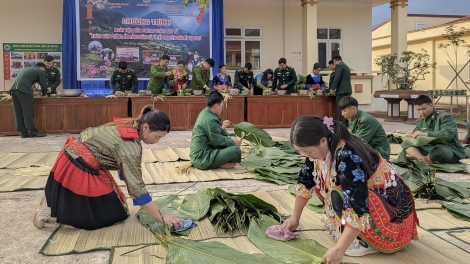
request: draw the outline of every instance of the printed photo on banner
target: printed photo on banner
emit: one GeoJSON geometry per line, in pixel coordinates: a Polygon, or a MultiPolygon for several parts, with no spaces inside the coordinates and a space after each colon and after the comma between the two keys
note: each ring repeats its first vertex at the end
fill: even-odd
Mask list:
{"type": "Polygon", "coordinates": [[[24,59],[27,60],[36,60],[36,53],[25,52],[24,55],[24,59]]]}
{"type": "Polygon", "coordinates": [[[13,60],[21,60],[23,59],[23,55],[22,54],[24,53],[11,52],[10,58],[13,60]]]}
{"type": "Polygon", "coordinates": [[[61,53],[48,53],[48,55],[53,57],[55,61],[56,60],[60,60],[61,58],[61,53]]]}
{"type": "Polygon", "coordinates": [[[47,55],[49,54],[47,53],[38,53],[38,55],[39,59],[44,60],[47,55]]]}
{"type": "Polygon", "coordinates": [[[11,79],[13,79],[17,77],[20,72],[21,71],[12,71],[11,74],[11,79]]]}
{"type": "Polygon", "coordinates": [[[116,61],[118,62],[122,61],[131,62],[139,62],[139,47],[116,47],[116,54],[117,52],[116,61]]]}
{"type": "Polygon", "coordinates": [[[168,55],[170,58],[169,66],[177,66],[177,62],[180,60],[182,60],[182,56],[180,55],[168,55]]]}
{"type": "Polygon", "coordinates": [[[144,50],[146,51],[142,51],[143,55],[143,63],[146,64],[152,64],[159,63],[162,55],[162,51],[160,50],[144,50]]]}
{"type": "Polygon", "coordinates": [[[23,62],[12,62],[11,67],[13,69],[23,69],[23,62]]]}
{"type": "Polygon", "coordinates": [[[26,68],[31,67],[35,67],[36,66],[36,62],[29,62],[25,61],[24,63],[24,67],[26,68]]]}
{"type": "Polygon", "coordinates": [[[143,0],[114,1],[94,0],[77,0],[77,37],[78,63],[77,68],[78,80],[92,79],[97,80],[109,80],[114,70],[116,70],[120,61],[128,62],[128,68],[133,69],[139,79],[144,80],[150,78],[150,65],[160,63],[161,58],[164,54],[170,56],[170,68],[176,68],[178,59],[185,61],[185,67],[191,76],[192,69],[203,62],[205,58],[211,57],[211,0],[161,0],[157,1],[143,0]]]}

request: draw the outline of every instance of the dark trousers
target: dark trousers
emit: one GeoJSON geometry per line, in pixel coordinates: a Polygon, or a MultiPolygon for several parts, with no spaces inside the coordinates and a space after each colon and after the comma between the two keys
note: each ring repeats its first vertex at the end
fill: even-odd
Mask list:
{"type": "Polygon", "coordinates": [[[33,95],[29,95],[18,90],[12,90],[11,93],[13,103],[14,113],[16,121],[17,127],[18,132],[20,132],[21,136],[28,136],[28,129],[30,134],[36,134],[39,132],[35,126],[34,119],[34,99],[33,95]]]}
{"type": "Polygon", "coordinates": [[[347,118],[346,120],[342,115],[341,110],[339,108],[339,101],[344,97],[352,95],[350,94],[337,94],[336,96],[336,100],[337,116],[338,114],[337,120],[338,120],[346,125],[348,124],[347,118]]]}

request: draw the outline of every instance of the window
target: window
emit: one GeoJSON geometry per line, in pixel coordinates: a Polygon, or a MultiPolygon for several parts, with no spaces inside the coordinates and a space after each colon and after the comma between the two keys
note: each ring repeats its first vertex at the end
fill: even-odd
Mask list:
{"type": "Polygon", "coordinates": [[[329,29],[319,28],[317,30],[318,52],[318,62],[322,68],[326,68],[328,65],[328,61],[332,59],[334,56],[341,55],[342,37],[342,29],[329,29]]]}
{"type": "Polygon", "coordinates": [[[261,44],[262,32],[261,28],[246,27],[242,28],[238,27],[227,27],[225,30],[225,64],[227,65],[227,69],[234,70],[244,66],[248,62],[253,65],[253,70],[260,70],[261,68],[260,62],[261,52],[261,44]]]}
{"type": "Polygon", "coordinates": [[[427,24],[425,23],[416,23],[415,28],[417,30],[423,29],[427,27],[427,24]]]}

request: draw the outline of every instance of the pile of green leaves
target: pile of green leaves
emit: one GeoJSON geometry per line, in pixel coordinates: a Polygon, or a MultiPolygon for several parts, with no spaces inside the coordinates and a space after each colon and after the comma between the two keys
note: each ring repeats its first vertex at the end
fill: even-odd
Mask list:
{"type": "MultiPolygon", "coordinates": [[[[191,219],[196,221],[208,216],[212,223],[214,223],[216,231],[220,230],[231,233],[237,229],[242,230],[246,229],[252,220],[258,221],[263,214],[269,216],[279,221],[283,221],[285,217],[280,214],[274,206],[251,194],[234,194],[226,192],[219,188],[210,188],[208,189],[202,189],[195,193],[185,196],[184,200],[175,195],[169,195],[155,201],[154,202],[160,209],[163,213],[177,215],[183,219],[191,219]]],[[[142,209],[136,213],[136,217],[155,234],[161,234],[165,227],[162,223],[142,209]]],[[[190,229],[182,232],[176,232],[180,235],[189,235],[190,229]]]]}
{"type": "Polygon", "coordinates": [[[279,221],[283,221],[284,219],[274,206],[262,200],[251,194],[234,194],[228,193],[219,188],[215,188],[211,189],[207,189],[207,194],[215,198],[211,203],[209,218],[214,225],[215,223],[215,231],[221,230],[225,233],[232,233],[236,230],[245,230],[249,225],[251,221],[259,222],[262,216],[263,215],[271,217],[279,221]]]}
{"type": "Polygon", "coordinates": [[[234,128],[234,132],[236,136],[243,140],[249,141],[251,143],[255,146],[271,147],[274,146],[274,141],[273,141],[271,136],[265,131],[257,126],[247,122],[242,122],[240,123],[235,125],[234,128]]]}
{"type": "Polygon", "coordinates": [[[241,164],[245,168],[256,174],[255,179],[276,183],[280,185],[292,183],[296,183],[297,181],[300,168],[304,162],[304,158],[299,156],[297,150],[287,141],[282,141],[274,142],[269,134],[262,129],[248,122],[242,122],[242,123],[235,125],[234,132],[240,138],[249,141],[253,146],[249,155],[245,157],[241,164]]]}
{"type": "Polygon", "coordinates": [[[426,175],[424,179],[420,179],[415,181],[418,187],[415,193],[415,197],[420,198],[432,200],[442,200],[447,201],[462,202],[462,199],[466,199],[470,197],[470,192],[467,188],[463,187],[456,183],[447,181],[443,179],[436,177],[434,171],[429,171],[426,175]]]}
{"type": "Polygon", "coordinates": [[[254,147],[249,154],[241,163],[241,165],[255,174],[255,179],[276,183],[280,185],[297,183],[299,171],[304,162],[304,158],[295,154],[290,154],[276,147],[254,147]]]}

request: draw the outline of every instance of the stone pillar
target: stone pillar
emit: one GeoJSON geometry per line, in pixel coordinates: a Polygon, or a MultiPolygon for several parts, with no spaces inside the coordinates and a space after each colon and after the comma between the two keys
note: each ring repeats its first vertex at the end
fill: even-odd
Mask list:
{"type": "Polygon", "coordinates": [[[391,16],[391,54],[397,54],[400,58],[402,52],[407,50],[407,31],[408,33],[407,24],[407,12],[408,0],[390,0],[391,16]]]}
{"type": "Polygon", "coordinates": [[[318,61],[318,54],[317,31],[317,20],[318,0],[301,0],[302,12],[302,72],[303,75],[310,73],[313,67],[314,63],[318,61]]]}

